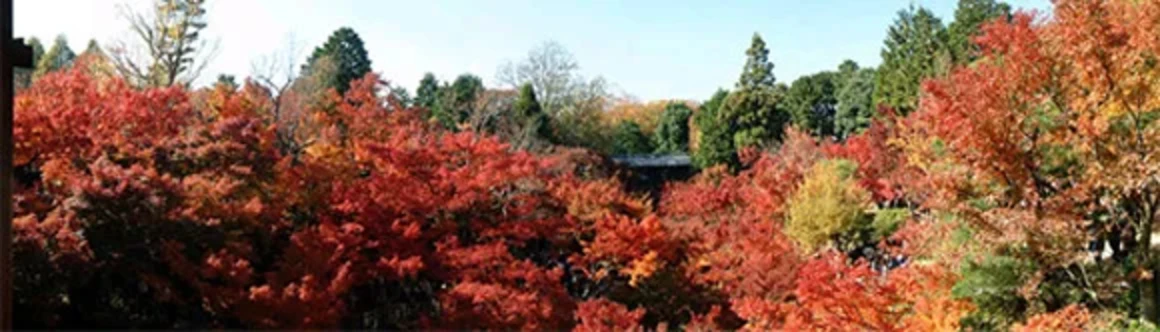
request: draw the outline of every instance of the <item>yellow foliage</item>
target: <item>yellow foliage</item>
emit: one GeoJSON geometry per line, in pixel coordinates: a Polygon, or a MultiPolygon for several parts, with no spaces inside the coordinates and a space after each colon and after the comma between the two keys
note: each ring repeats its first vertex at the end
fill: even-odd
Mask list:
{"type": "Polygon", "coordinates": [[[864,216],[864,211],[870,202],[870,196],[867,191],[858,186],[848,170],[848,162],[833,160],[827,160],[816,164],[810,168],[802,184],[787,202],[786,232],[804,251],[813,251],[826,244],[833,236],[850,230],[864,216]]]}
{"type": "Polygon", "coordinates": [[[634,260],[622,272],[630,276],[630,286],[636,287],[641,281],[653,275],[662,264],[658,259],[658,255],[656,251],[650,251],[642,257],[634,260]]]}

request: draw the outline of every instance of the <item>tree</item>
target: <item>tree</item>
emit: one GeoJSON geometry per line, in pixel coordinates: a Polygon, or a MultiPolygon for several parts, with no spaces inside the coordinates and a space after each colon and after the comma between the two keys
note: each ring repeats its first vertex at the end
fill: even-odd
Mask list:
{"type": "Polygon", "coordinates": [[[226,74],[219,74],[215,84],[216,85],[224,86],[225,87],[232,91],[237,89],[239,86],[237,83],[235,76],[226,74]]]}
{"type": "Polygon", "coordinates": [[[881,55],[882,61],[876,72],[874,85],[873,104],[886,106],[896,109],[902,114],[907,114],[918,107],[919,87],[923,80],[946,72],[950,65],[951,56],[947,41],[946,29],[938,18],[925,7],[913,7],[900,11],[892,26],[888,30],[881,55]]]}
{"type": "Polygon", "coordinates": [[[869,126],[876,109],[873,104],[872,97],[874,89],[875,70],[871,67],[854,71],[844,78],[836,93],[836,101],[837,105],[834,117],[834,135],[840,139],[844,139],[869,126]]]}
{"type": "Polygon", "coordinates": [[[611,98],[606,81],[598,76],[590,80],[579,74],[579,64],[570,52],[561,45],[553,41],[547,41],[537,46],[527,53],[526,57],[518,62],[507,62],[497,69],[496,81],[510,89],[517,90],[524,84],[531,84],[544,111],[551,117],[557,143],[567,146],[577,146],[606,151],[610,148],[609,140],[611,127],[602,122],[603,116],[611,98]]]}
{"type": "Polygon", "coordinates": [[[76,55],[68,45],[67,39],[62,34],[55,39],[53,44],[48,50],[43,53],[36,63],[35,69],[32,75],[32,79],[35,80],[47,73],[64,69],[70,66],[76,57],[76,55]]]}
{"type": "Polygon", "coordinates": [[[552,142],[552,134],[549,119],[543,111],[541,106],[538,100],[534,89],[531,84],[524,84],[520,89],[518,98],[513,106],[514,115],[523,123],[523,141],[530,141],[534,139],[542,140],[546,142],[552,142]]]}
{"type": "Polygon", "coordinates": [[[525,59],[518,63],[506,62],[497,71],[497,81],[512,88],[517,89],[524,84],[531,84],[536,92],[547,113],[554,115],[561,112],[567,105],[575,102],[579,89],[588,84],[583,78],[578,75],[579,65],[573,55],[559,43],[552,41],[546,41],[529,51],[525,59]]]}
{"type": "Polygon", "coordinates": [[[139,13],[122,7],[122,15],[130,21],[130,28],[133,33],[133,39],[118,41],[111,49],[112,60],[117,70],[123,78],[135,85],[143,87],[160,87],[176,85],[187,85],[194,81],[212,58],[215,49],[200,34],[206,28],[204,0],[155,0],[149,13],[139,13]]]}
{"type": "Polygon", "coordinates": [[[82,53],[77,56],[77,62],[87,64],[90,75],[99,78],[107,78],[116,75],[116,69],[108,55],[94,39],[91,39],[82,53]]]}
{"type": "Polygon", "coordinates": [[[335,68],[334,72],[322,78],[326,87],[333,88],[340,94],[346,93],[351,81],[363,77],[366,73],[371,71],[371,62],[362,40],[354,30],[348,27],[341,27],[332,33],[325,43],[315,48],[302,69],[304,75],[312,75],[315,70],[311,70],[321,58],[329,58],[335,68]]]}
{"type": "Polygon", "coordinates": [[[736,163],[736,154],[733,147],[733,139],[728,123],[719,115],[725,101],[730,93],[723,89],[719,89],[709,100],[703,103],[693,118],[699,132],[698,146],[693,155],[694,163],[701,168],[706,168],[721,164],[732,165],[736,163]]]}
{"type": "Polygon", "coordinates": [[[972,233],[971,254],[1003,255],[1018,266],[1029,266],[1017,300],[1027,302],[1028,311],[1014,313],[997,309],[990,312],[1031,316],[1079,302],[1091,308],[1121,307],[1130,315],[1156,321],[1160,301],[1155,288],[1157,265],[1152,244],[1160,194],[1159,169],[1153,160],[1160,131],[1153,103],[1160,99],[1152,82],[1156,75],[1150,60],[1156,53],[1155,35],[1160,9],[1155,2],[1074,0],[1056,2],[1050,21],[1024,13],[983,26],[978,42],[982,58],[941,78],[926,82],[922,107],[906,119],[909,132],[899,142],[919,171],[906,185],[914,191],[926,191],[924,205],[949,213],[972,233]],[[1121,280],[1119,288],[1102,280],[1121,280]]]}
{"type": "Polygon", "coordinates": [[[839,247],[841,235],[850,231],[861,221],[870,202],[869,193],[855,183],[853,172],[857,165],[843,160],[829,160],[817,164],[810,168],[803,182],[787,202],[786,225],[786,234],[795,240],[804,251],[811,252],[832,242],[835,247],[839,247]]]}
{"type": "Polygon", "coordinates": [[[688,146],[690,134],[689,127],[689,123],[693,112],[686,105],[677,103],[671,103],[665,108],[653,137],[654,152],[658,154],[683,154],[688,153],[688,146]]]}
{"type": "Polygon", "coordinates": [[[799,78],[792,83],[784,100],[786,110],[791,114],[793,121],[799,128],[819,137],[826,137],[834,135],[834,119],[837,106],[836,87],[842,82],[836,82],[838,78],[835,72],[821,72],[799,78]]]}
{"type": "Polygon", "coordinates": [[[442,94],[435,107],[431,112],[433,117],[447,129],[453,129],[458,128],[459,124],[463,123],[475,112],[476,100],[480,94],[484,89],[482,80],[473,74],[460,74],[451,85],[442,87],[440,90],[442,94]]]}
{"type": "Polygon", "coordinates": [[[989,0],[959,0],[954,15],[954,21],[948,25],[948,44],[955,63],[962,64],[974,61],[978,56],[978,49],[973,41],[980,33],[980,28],[983,24],[996,19],[1011,19],[1011,9],[1009,5],[1001,1],[989,0]]]}
{"type": "Polygon", "coordinates": [[[613,134],[613,154],[626,155],[647,154],[653,152],[648,137],[644,135],[640,128],[636,123],[628,121],[624,121],[617,126],[613,134]]]}
{"type": "Polygon", "coordinates": [[[782,95],[778,93],[779,88],[775,86],[775,79],[772,71],[773,65],[768,59],[768,50],[765,43],[759,35],[755,33],[750,47],[746,52],[747,60],[735,89],[725,101],[719,115],[729,126],[736,148],[766,144],[780,140],[783,128],[789,121],[789,116],[779,105],[782,95]]]}
{"type": "MultiPolygon", "coordinates": [[[[29,87],[33,81],[33,74],[35,68],[28,69],[30,68],[13,67],[14,77],[14,83],[17,89],[23,89],[29,87]]],[[[32,51],[32,60],[34,64],[39,64],[40,59],[42,59],[45,51],[43,46],[37,37],[30,37],[25,41],[26,45],[30,47],[32,51]]]]}
{"type": "Polygon", "coordinates": [[[429,72],[424,74],[424,75],[416,89],[416,94],[414,102],[417,107],[423,108],[429,111],[433,111],[438,103],[440,94],[440,88],[439,83],[434,74],[429,72]]]}

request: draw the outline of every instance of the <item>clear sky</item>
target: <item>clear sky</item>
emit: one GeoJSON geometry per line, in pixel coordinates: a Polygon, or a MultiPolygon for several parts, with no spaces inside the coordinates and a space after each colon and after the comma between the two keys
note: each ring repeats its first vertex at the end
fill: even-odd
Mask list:
{"type": "MultiPolygon", "coordinates": [[[[392,82],[413,89],[424,72],[433,72],[444,81],[466,71],[480,76],[490,85],[498,66],[506,60],[519,60],[532,48],[545,40],[557,40],[575,55],[585,76],[604,76],[621,91],[645,100],[674,98],[707,99],[717,87],[731,87],[739,75],[751,34],[758,31],[769,45],[777,79],[786,83],[801,75],[836,67],[843,59],[852,59],[863,65],[877,65],[884,33],[899,11],[912,3],[930,8],[947,23],[952,19],[956,0],[754,0],[750,1],[604,0],[451,0],[209,0],[207,37],[219,40],[219,53],[198,82],[210,82],[220,73],[248,76],[256,59],[286,47],[292,39],[301,51],[300,62],[336,28],[349,25],[363,38],[373,63],[373,69],[392,82]]],[[[90,38],[104,43],[127,35],[127,23],[118,16],[118,4],[144,9],[150,0],[15,0],[15,33],[19,36],[36,36],[47,44],[58,34],[66,34],[74,51],[81,52],[90,38]]],[[[1049,0],[1006,0],[1017,8],[1050,9],[1049,0]]]]}

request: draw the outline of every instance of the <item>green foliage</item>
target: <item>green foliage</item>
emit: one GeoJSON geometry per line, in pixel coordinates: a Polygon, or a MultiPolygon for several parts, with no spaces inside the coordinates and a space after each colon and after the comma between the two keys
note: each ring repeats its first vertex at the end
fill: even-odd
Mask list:
{"type": "Polygon", "coordinates": [[[332,33],[325,43],[314,50],[303,69],[304,75],[310,75],[316,62],[324,58],[330,58],[334,63],[335,71],[322,80],[327,88],[333,88],[341,94],[346,92],[349,88],[351,81],[363,77],[366,73],[371,71],[371,62],[362,40],[354,30],[348,27],[342,27],[332,33]]]}
{"type": "Polygon", "coordinates": [[[222,85],[227,87],[228,91],[233,91],[237,90],[239,86],[234,75],[223,74],[219,74],[216,81],[215,85],[222,85]]]}
{"type": "Polygon", "coordinates": [[[405,108],[410,107],[414,101],[407,89],[401,86],[392,86],[389,92],[390,96],[400,103],[401,106],[405,108]]]}
{"type": "Polygon", "coordinates": [[[525,84],[520,87],[519,96],[513,106],[513,112],[517,119],[522,125],[523,136],[526,138],[535,137],[548,142],[552,142],[553,138],[550,120],[538,100],[534,89],[531,84],[525,84]]]}
{"type": "Polygon", "coordinates": [[[33,81],[48,73],[60,70],[65,69],[71,66],[76,55],[69,46],[65,36],[59,35],[55,40],[52,46],[37,59],[35,69],[31,76],[33,81]]]}
{"type": "Polygon", "coordinates": [[[974,45],[973,38],[978,35],[981,25],[997,18],[1011,18],[1011,7],[1004,2],[992,0],[959,0],[954,16],[955,20],[948,27],[948,42],[953,59],[956,64],[962,64],[972,62],[977,56],[978,48],[974,45]]]}
{"type": "Polygon", "coordinates": [[[841,82],[836,82],[840,77],[833,72],[826,71],[798,78],[791,84],[784,101],[786,110],[791,114],[794,124],[804,131],[813,135],[821,137],[834,135],[834,118],[837,105],[837,100],[835,94],[836,86],[841,82]]]}
{"type": "Polygon", "coordinates": [[[652,151],[648,137],[644,135],[638,124],[630,121],[622,121],[615,129],[613,135],[613,153],[620,155],[647,154],[652,151]]]}
{"type": "Polygon", "coordinates": [[[654,134],[654,138],[655,152],[659,154],[684,153],[688,152],[689,132],[689,121],[692,114],[692,110],[682,103],[669,103],[662,114],[654,134]]]}
{"type": "Polygon", "coordinates": [[[720,164],[727,164],[731,165],[736,163],[736,154],[734,150],[732,137],[727,123],[719,116],[721,107],[730,92],[720,88],[710,99],[702,104],[698,112],[694,116],[694,122],[699,132],[699,144],[692,157],[695,165],[701,168],[706,168],[720,164]]]}
{"type": "Polygon", "coordinates": [[[432,117],[447,129],[456,129],[459,124],[467,120],[470,115],[474,112],[475,102],[484,89],[482,81],[479,77],[474,75],[465,73],[458,76],[454,82],[449,86],[445,86],[439,89],[441,93],[440,96],[431,112],[432,117]]]}
{"type": "Polygon", "coordinates": [[[954,297],[970,299],[978,309],[963,319],[964,326],[980,330],[1000,330],[1023,319],[1030,304],[1018,293],[1035,269],[1032,262],[1009,256],[987,256],[980,262],[967,262],[962,271],[962,277],[952,290],[954,297]]]}
{"type": "Polygon", "coordinates": [[[826,160],[816,164],[809,169],[802,183],[789,199],[787,203],[785,233],[807,251],[813,251],[855,228],[864,216],[864,211],[870,203],[870,194],[858,185],[852,175],[857,165],[847,160],[826,160]]]}
{"type": "Polygon", "coordinates": [[[439,83],[434,74],[429,72],[424,74],[424,75],[416,89],[416,95],[414,99],[415,106],[423,108],[429,111],[433,111],[438,102],[440,93],[440,88],[439,83]]]}
{"type": "Polygon", "coordinates": [[[768,59],[768,50],[765,43],[759,35],[755,33],[750,47],[746,52],[747,60],[735,90],[726,100],[719,114],[731,128],[734,147],[757,146],[780,140],[784,126],[790,120],[788,113],[777,105],[784,94],[778,92],[782,89],[775,85],[775,79],[772,71],[773,65],[768,59]]]}
{"type": "Polygon", "coordinates": [[[927,9],[911,7],[900,12],[890,28],[881,53],[882,62],[876,73],[873,105],[884,105],[895,108],[902,114],[907,114],[917,108],[921,80],[945,72],[950,64],[950,54],[947,45],[947,32],[940,19],[927,9]]]}
{"type": "Polygon", "coordinates": [[[843,139],[852,135],[869,126],[875,112],[875,107],[872,100],[872,96],[874,92],[874,84],[875,70],[869,68],[856,70],[844,78],[836,94],[837,107],[834,117],[834,136],[843,139]]]}
{"type": "Polygon", "coordinates": [[[903,208],[896,208],[892,209],[883,209],[879,210],[875,213],[870,225],[873,232],[872,234],[875,239],[882,239],[890,236],[897,230],[910,215],[910,210],[903,208]]]}

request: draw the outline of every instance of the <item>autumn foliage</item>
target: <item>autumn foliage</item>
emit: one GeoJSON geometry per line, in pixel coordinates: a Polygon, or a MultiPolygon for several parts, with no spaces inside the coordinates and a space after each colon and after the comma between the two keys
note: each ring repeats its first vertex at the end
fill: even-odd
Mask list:
{"type": "MultiPolygon", "coordinates": [[[[552,154],[521,151],[492,136],[445,130],[428,121],[427,110],[408,107],[381,93],[385,84],[374,73],[355,81],[342,96],[331,90],[293,97],[294,105],[277,104],[262,86],[249,82],[190,91],[183,88],[135,89],[116,79],[95,79],[80,68],[46,75],[16,98],[15,307],[17,328],[184,328],[522,330],[634,331],[654,329],[796,331],[1092,330],[1096,323],[1155,316],[1157,263],[1149,245],[1160,206],[1159,109],[1160,4],[1150,1],[1060,0],[1052,16],[1025,13],[984,25],[978,61],[925,82],[919,108],[903,118],[884,108],[869,129],[838,142],[787,128],[775,149],[742,151],[739,169],[709,168],[687,182],[668,183],[658,203],[624,190],[600,156],[582,150],[557,148],[552,154]]],[[[656,113],[652,105],[624,106],[610,117],[648,122],[656,113]]]]}

